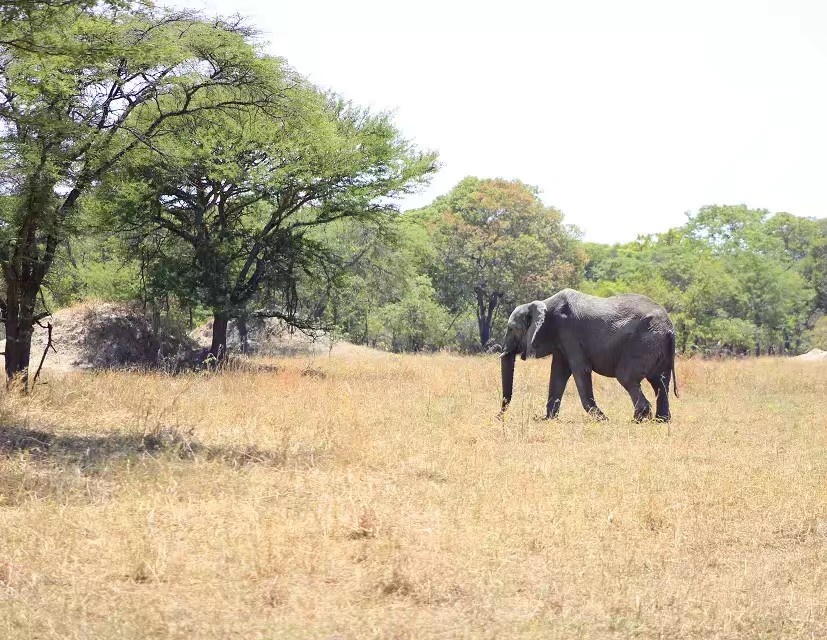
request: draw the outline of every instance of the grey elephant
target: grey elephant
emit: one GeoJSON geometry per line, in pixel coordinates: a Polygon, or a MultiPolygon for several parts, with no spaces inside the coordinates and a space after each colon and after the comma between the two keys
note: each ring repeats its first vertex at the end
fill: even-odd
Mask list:
{"type": "Polygon", "coordinates": [[[647,379],[656,393],[656,420],[670,421],[669,392],[670,379],[674,380],[674,394],[678,397],[677,379],[674,372],[675,350],[675,334],[673,326],[664,308],[646,296],[635,294],[626,294],[602,298],[582,293],[572,289],[564,289],[546,300],[520,305],[511,313],[501,355],[503,413],[511,401],[516,354],[520,354],[522,359],[552,355],[551,370],[546,418],[556,418],[568,379],[573,375],[584,410],[598,419],[607,419],[596,403],[593,395],[592,372],[617,379],[630,395],[634,406],[634,419],[639,422],[651,417],[651,405],[641,390],[641,381],[647,379]]]}

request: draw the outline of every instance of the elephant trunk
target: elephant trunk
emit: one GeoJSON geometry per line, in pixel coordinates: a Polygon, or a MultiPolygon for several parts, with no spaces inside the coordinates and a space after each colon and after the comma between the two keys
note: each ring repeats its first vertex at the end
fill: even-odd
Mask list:
{"type": "Polygon", "coordinates": [[[512,398],[514,373],[516,356],[516,352],[506,352],[501,355],[501,374],[503,398],[501,410],[505,411],[512,398]]]}

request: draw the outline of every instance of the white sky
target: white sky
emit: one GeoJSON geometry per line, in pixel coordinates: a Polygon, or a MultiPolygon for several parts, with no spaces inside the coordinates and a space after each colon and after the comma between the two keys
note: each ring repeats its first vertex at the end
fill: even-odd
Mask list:
{"type": "Polygon", "coordinates": [[[428,190],[405,201],[402,208],[421,206],[451,189],[464,176],[517,178],[541,188],[544,201],[563,210],[566,221],[580,226],[587,240],[606,242],[624,241],[684,223],[684,213],[707,204],[743,204],[808,216],[827,217],[827,0],[551,0],[546,2],[470,0],[349,0],[235,1],[173,0],[174,5],[205,9],[209,13],[242,13],[260,30],[271,51],[321,87],[330,88],[361,105],[395,112],[395,121],[406,137],[440,154],[441,169],[428,190]]]}

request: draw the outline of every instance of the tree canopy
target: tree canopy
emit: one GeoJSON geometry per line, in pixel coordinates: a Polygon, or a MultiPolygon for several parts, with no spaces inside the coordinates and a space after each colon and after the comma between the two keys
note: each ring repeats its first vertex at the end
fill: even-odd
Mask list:
{"type": "Polygon", "coordinates": [[[181,139],[166,139],[123,163],[124,171],[115,173],[111,188],[101,194],[124,229],[136,232],[141,243],[149,233],[158,236],[158,252],[152,272],[165,274],[165,287],[179,297],[208,308],[214,316],[212,352],[220,359],[226,345],[226,328],[229,318],[266,314],[297,322],[295,289],[299,274],[324,269],[329,251],[309,230],[343,220],[383,222],[397,211],[387,198],[411,191],[434,170],[435,155],[414,150],[399,134],[385,114],[376,115],[318,91],[276,59],[270,59],[272,92],[279,96],[278,119],[266,112],[242,110],[184,119],[181,139]],[[268,310],[249,307],[256,300],[268,310]]]}
{"type": "Polygon", "coordinates": [[[448,194],[417,214],[431,230],[435,256],[429,269],[441,302],[454,312],[472,308],[478,324],[480,346],[485,347],[489,342],[497,311],[503,303],[513,307],[519,300],[547,297],[549,291],[577,284],[586,257],[577,243],[578,231],[563,223],[561,211],[543,204],[537,189],[517,181],[468,177],[463,180],[448,194]]]}

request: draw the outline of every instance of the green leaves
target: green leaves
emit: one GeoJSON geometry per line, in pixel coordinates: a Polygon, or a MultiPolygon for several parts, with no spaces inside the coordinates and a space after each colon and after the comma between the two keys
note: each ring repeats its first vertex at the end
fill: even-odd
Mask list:
{"type": "Polygon", "coordinates": [[[257,103],[245,103],[245,91],[223,87],[212,96],[220,104],[233,104],[232,108],[211,108],[208,113],[179,117],[175,136],[160,136],[155,144],[131,155],[104,185],[121,228],[165,238],[152,272],[168,274],[166,288],[225,317],[247,314],[251,304],[295,307],[297,283],[312,281],[323,273],[329,282],[341,278],[340,247],[325,245],[325,234],[314,231],[351,220],[357,232],[361,225],[386,225],[396,210],[386,199],[412,189],[434,170],[435,154],[419,152],[403,139],[385,114],[376,115],[318,91],[278,58],[262,58],[258,70],[262,87],[267,87],[266,108],[257,103]]]}
{"type": "Polygon", "coordinates": [[[427,349],[439,349],[447,344],[451,327],[451,318],[447,310],[438,303],[434,289],[428,277],[421,274],[415,278],[406,294],[397,302],[384,305],[374,317],[374,329],[379,335],[379,341],[384,346],[395,351],[417,352],[427,349]]]}
{"type": "MultiPolygon", "coordinates": [[[[160,271],[177,277],[163,280],[171,289],[210,300],[217,308],[244,306],[267,275],[290,272],[302,261],[298,246],[309,247],[300,229],[344,217],[379,214],[389,209],[378,198],[400,192],[433,169],[433,155],[413,153],[386,119],[327,100],[282,61],[261,55],[250,40],[251,32],[239,22],[204,21],[193,13],[160,11],[145,3],[36,2],[21,0],[0,12],[0,194],[7,196],[0,225],[10,322],[22,332],[12,345],[28,345],[38,292],[53,264],[58,247],[71,235],[80,197],[102,184],[102,193],[121,206],[110,216],[165,250],[156,256],[160,271]],[[201,278],[187,277],[194,263],[200,270],[201,278]]],[[[28,363],[27,348],[15,361],[28,363]]]]}
{"type": "Polygon", "coordinates": [[[819,265],[825,264],[819,253],[825,238],[819,222],[782,213],[771,215],[768,211],[740,206],[705,206],[683,226],[661,235],[644,237],[633,243],[613,246],[587,245],[590,261],[586,269],[587,291],[601,293],[632,291],[646,294],[664,304],[674,316],[681,348],[703,351],[728,350],[742,352],[771,348],[777,351],[792,348],[806,338],[808,318],[819,302],[814,294],[819,282],[819,265]]]}
{"type": "Polygon", "coordinates": [[[417,214],[431,229],[436,257],[429,269],[441,301],[456,313],[473,308],[480,326],[480,343],[484,347],[491,337],[492,326],[501,315],[496,313],[503,302],[509,311],[516,303],[548,297],[557,290],[578,283],[585,257],[578,245],[576,230],[562,223],[562,214],[554,208],[545,206],[539,198],[537,189],[517,181],[485,180],[471,177],[463,180],[447,195],[436,200],[433,205],[417,214]]]}

